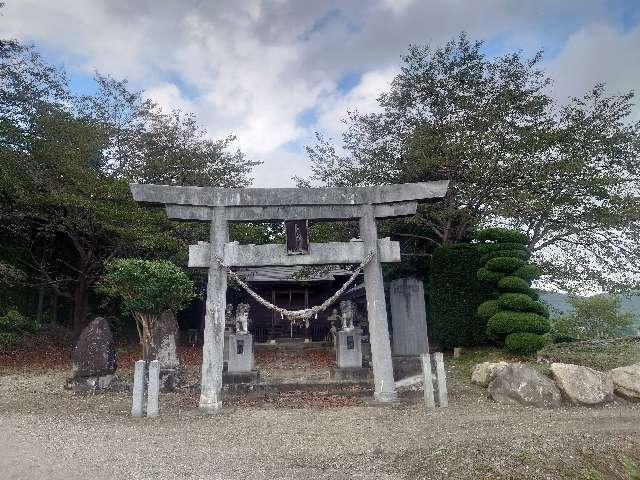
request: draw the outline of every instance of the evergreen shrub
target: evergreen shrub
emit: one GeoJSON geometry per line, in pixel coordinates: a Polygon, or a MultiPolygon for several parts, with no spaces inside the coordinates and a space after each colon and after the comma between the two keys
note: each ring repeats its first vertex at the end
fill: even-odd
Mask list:
{"type": "Polygon", "coordinates": [[[492,285],[478,280],[477,272],[480,265],[477,245],[464,243],[435,249],[431,262],[428,293],[430,340],[444,349],[459,346],[472,346],[486,342],[486,320],[477,315],[477,310],[480,304],[494,296],[492,285]]]}
{"type": "Polygon", "coordinates": [[[492,339],[501,340],[511,333],[524,332],[543,334],[549,331],[550,327],[549,320],[542,316],[534,313],[526,312],[520,312],[508,310],[504,310],[492,316],[487,323],[487,333],[492,339]]]}
{"type": "Polygon", "coordinates": [[[523,355],[532,355],[543,348],[548,343],[544,335],[534,334],[536,333],[520,332],[509,334],[505,339],[505,345],[506,349],[513,353],[523,355]]]}
{"type": "Polygon", "coordinates": [[[544,346],[546,341],[544,336],[550,331],[549,314],[547,307],[538,300],[538,294],[530,288],[531,281],[540,275],[539,269],[534,265],[527,263],[529,256],[527,249],[528,239],[522,233],[512,230],[493,228],[478,232],[475,237],[481,242],[478,249],[484,262],[477,274],[478,279],[496,286],[499,295],[496,300],[485,302],[478,308],[478,316],[488,318],[486,331],[487,335],[513,353],[524,355],[531,355],[544,346]]]}
{"type": "Polygon", "coordinates": [[[501,272],[509,274],[522,267],[527,263],[523,260],[518,258],[512,257],[497,257],[491,259],[487,261],[484,268],[494,272],[501,272]]]}
{"type": "Polygon", "coordinates": [[[502,309],[499,304],[497,300],[489,300],[484,302],[478,307],[477,314],[481,319],[487,320],[497,313],[502,309]]]}

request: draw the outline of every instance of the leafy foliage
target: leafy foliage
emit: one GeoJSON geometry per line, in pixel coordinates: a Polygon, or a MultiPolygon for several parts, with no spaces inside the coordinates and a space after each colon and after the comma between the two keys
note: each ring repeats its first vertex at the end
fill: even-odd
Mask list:
{"type": "Polygon", "coordinates": [[[631,313],[620,313],[620,297],[609,297],[601,295],[596,295],[588,297],[569,297],[569,302],[574,310],[572,314],[557,318],[552,325],[553,333],[559,337],[586,340],[618,337],[624,335],[633,322],[635,316],[631,313]]]}
{"type": "Polygon", "coordinates": [[[136,259],[117,259],[106,263],[105,272],[97,288],[98,292],[113,298],[121,299],[123,309],[127,312],[147,312],[159,314],[166,310],[177,311],[183,308],[194,295],[193,290],[193,283],[180,268],[168,261],[152,261],[136,259]]]}
{"type": "Polygon", "coordinates": [[[33,319],[23,315],[15,309],[9,309],[4,315],[0,315],[0,346],[7,347],[16,345],[20,343],[24,335],[30,333],[35,333],[39,331],[41,327],[41,325],[33,319]]]}
{"type": "Polygon", "coordinates": [[[542,54],[526,59],[519,51],[494,58],[484,55],[482,42],[473,42],[464,34],[442,46],[412,46],[403,58],[402,69],[379,100],[380,112],[365,115],[353,110],[348,116],[340,148],[318,134],[316,144],[307,148],[313,170],[312,180],[328,185],[364,185],[450,179],[448,196],[439,203],[420,207],[418,215],[404,222],[414,226],[412,235],[444,245],[467,240],[477,225],[515,227],[516,231],[502,231],[498,243],[522,243],[545,270],[545,282],[567,290],[599,287],[608,290],[638,287],[640,272],[640,193],[636,185],[640,184],[640,122],[632,120],[633,92],[609,95],[603,85],[595,85],[588,93],[577,92],[569,99],[554,100],[547,87],[552,80],[541,70],[542,54]]]}
{"type": "MultiPolygon", "coordinates": [[[[250,171],[255,164],[233,147],[233,137],[211,140],[192,116],[178,111],[164,112],[140,92],[131,91],[127,82],[96,74],[97,92],[89,96],[72,95],[64,72],[46,63],[34,48],[12,41],[0,40],[0,215],[0,272],[24,272],[21,285],[38,289],[41,294],[72,303],[75,334],[85,326],[92,303],[91,292],[107,259],[129,256],[170,259],[179,263],[186,261],[186,244],[207,238],[207,229],[193,223],[169,222],[161,208],[140,206],[131,199],[128,182],[155,182],[174,185],[187,184],[242,187],[250,183],[250,171]]],[[[262,236],[257,226],[236,226],[231,234],[243,238],[262,236]]]]}
{"type": "Polygon", "coordinates": [[[476,345],[483,343],[486,338],[484,333],[486,320],[475,314],[479,305],[491,296],[492,290],[485,284],[477,280],[476,271],[479,265],[479,258],[477,247],[471,244],[458,244],[453,246],[437,248],[432,257],[429,285],[429,294],[430,336],[432,340],[443,348],[476,345]]]}
{"type": "Polygon", "coordinates": [[[143,348],[143,356],[146,361],[152,350],[152,334],[154,326],[161,313],[167,310],[176,312],[184,308],[194,296],[193,283],[180,268],[168,261],[152,261],[137,259],[117,259],[106,263],[104,275],[97,286],[97,291],[109,297],[119,300],[124,313],[132,314],[136,321],[138,332],[143,348]]]}

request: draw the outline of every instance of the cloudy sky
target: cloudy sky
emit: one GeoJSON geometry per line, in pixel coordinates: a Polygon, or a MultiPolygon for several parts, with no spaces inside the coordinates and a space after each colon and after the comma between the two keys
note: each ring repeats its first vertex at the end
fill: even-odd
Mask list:
{"type": "Polygon", "coordinates": [[[240,147],[253,159],[265,162],[255,172],[255,186],[283,186],[291,184],[292,175],[308,175],[309,165],[303,146],[312,143],[315,130],[336,138],[341,132],[340,120],[348,109],[375,110],[377,97],[393,77],[409,44],[442,44],[464,30],[473,38],[486,40],[485,52],[491,56],[518,49],[530,54],[544,48],[546,68],[555,80],[553,94],[560,98],[578,94],[598,81],[605,81],[614,93],[640,87],[640,0],[372,0],[368,1],[282,0],[263,1],[255,0],[208,1],[202,0],[7,0],[0,19],[0,35],[36,44],[49,61],[65,67],[77,92],[91,91],[94,70],[128,80],[165,108],[177,107],[195,113],[214,139],[232,133],[238,137],[240,147]]]}

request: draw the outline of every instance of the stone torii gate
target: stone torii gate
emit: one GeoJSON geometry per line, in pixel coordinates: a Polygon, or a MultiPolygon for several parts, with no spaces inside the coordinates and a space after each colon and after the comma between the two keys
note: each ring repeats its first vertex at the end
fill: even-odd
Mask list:
{"type": "Polygon", "coordinates": [[[416,214],[417,202],[443,197],[447,192],[448,181],[433,182],[349,188],[251,188],[235,189],[134,184],[130,186],[134,199],[141,202],[164,204],[169,218],[210,222],[210,244],[200,243],[189,247],[189,267],[208,267],[208,276],[201,383],[200,409],[207,413],[218,413],[222,407],[222,382],[224,333],[227,281],[227,273],[215,257],[220,258],[226,266],[243,267],[309,265],[360,264],[370,251],[376,255],[364,268],[364,274],[375,389],[374,400],[382,402],[396,401],[381,262],[400,262],[400,243],[384,239],[378,239],[375,219],[416,214]],[[276,222],[296,220],[315,220],[334,221],[358,219],[361,242],[309,243],[308,254],[288,255],[285,245],[241,245],[228,241],[228,222],[276,222]]]}

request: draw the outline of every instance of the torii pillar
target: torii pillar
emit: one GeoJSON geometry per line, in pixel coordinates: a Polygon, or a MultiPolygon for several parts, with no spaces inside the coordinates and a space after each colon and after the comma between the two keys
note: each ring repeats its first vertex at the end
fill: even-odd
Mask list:
{"type": "Polygon", "coordinates": [[[377,237],[376,218],[407,216],[416,214],[417,202],[441,198],[447,193],[448,181],[366,187],[342,188],[337,187],[327,188],[233,189],[131,184],[131,190],[136,201],[165,204],[169,218],[206,221],[211,223],[210,244],[203,243],[189,247],[189,267],[209,268],[208,277],[201,385],[200,408],[204,413],[219,413],[222,407],[222,377],[227,278],[226,271],[217,263],[216,256],[227,266],[251,267],[270,266],[360,264],[371,250],[376,254],[364,269],[375,390],[373,399],[380,402],[393,402],[397,398],[394,381],[381,262],[400,262],[400,248],[399,243],[377,237]],[[286,245],[243,245],[228,242],[228,222],[276,222],[307,219],[331,221],[342,220],[359,220],[361,242],[309,243],[308,254],[288,255],[286,245]]]}

